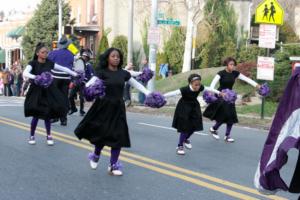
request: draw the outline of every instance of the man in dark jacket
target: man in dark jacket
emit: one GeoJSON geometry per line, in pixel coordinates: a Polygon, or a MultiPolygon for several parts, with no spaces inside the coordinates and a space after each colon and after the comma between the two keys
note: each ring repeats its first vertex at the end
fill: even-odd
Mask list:
{"type": "MultiPolygon", "coordinates": [[[[48,56],[48,59],[55,63],[68,68],[71,69],[73,68],[74,58],[74,56],[72,52],[68,50],[69,45],[73,42],[72,41],[64,36],[59,40],[58,45],[58,49],[50,52],[48,56]]],[[[59,88],[61,92],[66,95],[65,96],[66,102],[68,102],[68,91],[71,78],[71,76],[64,72],[56,70],[52,70],[52,72],[54,79],[54,83],[52,84],[55,84],[57,88],[59,88]]],[[[64,116],[60,118],[60,120],[62,126],[66,126],[67,124],[67,113],[64,113],[64,116]]],[[[59,121],[58,119],[52,119],[52,123],[55,122],[59,121]]]]}

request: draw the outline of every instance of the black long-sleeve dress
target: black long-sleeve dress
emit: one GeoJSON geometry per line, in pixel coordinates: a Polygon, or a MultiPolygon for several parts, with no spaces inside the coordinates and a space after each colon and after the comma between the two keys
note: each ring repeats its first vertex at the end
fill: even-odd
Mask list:
{"type": "Polygon", "coordinates": [[[200,91],[192,91],[189,86],[181,88],[180,90],[182,96],[177,105],[176,108],[173,120],[172,127],[176,129],[177,129],[177,131],[182,133],[191,134],[196,131],[200,131],[203,130],[202,114],[201,111],[200,105],[197,99],[199,93],[203,91],[205,89],[204,88],[203,84],[199,90],[200,91]]]}
{"type": "MultiPolygon", "coordinates": [[[[56,86],[52,83],[48,88],[44,88],[35,84],[34,81],[31,81],[30,87],[26,96],[24,105],[24,109],[25,117],[31,117],[29,116],[35,117],[41,119],[49,119],[58,118],[66,114],[68,110],[66,105],[69,103],[65,100],[64,96],[56,86]]],[[[31,74],[35,75],[39,75],[44,72],[50,72],[54,67],[54,63],[47,59],[45,63],[41,63],[36,60],[30,61],[29,64],[32,68],[31,74]]]]}
{"type": "Polygon", "coordinates": [[[130,140],[128,131],[128,127],[126,117],[126,112],[124,103],[123,98],[123,91],[124,85],[131,77],[130,73],[124,70],[120,69],[116,71],[112,71],[108,69],[104,69],[99,72],[97,76],[104,81],[106,87],[105,91],[106,95],[102,98],[97,98],[96,100],[83,119],[74,131],[76,135],[79,139],[87,139],[93,144],[97,146],[109,146],[115,148],[130,147],[130,140]]]}
{"type": "MultiPolygon", "coordinates": [[[[235,104],[227,103],[229,102],[224,101],[224,99],[219,97],[217,101],[213,103],[208,106],[203,114],[203,116],[204,116],[212,120],[223,123],[232,123],[230,124],[238,123],[238,121],[235,104]]],[[[220,92],[224,89],[228,89],[232,90],[236,80],[240,74],[240,72],[236,71],[232,71],[234,72],[230,73],[225,70],[223,70],[217,73],[221,77],[219,81],[220,85],[218,89],[220,92]]]]}

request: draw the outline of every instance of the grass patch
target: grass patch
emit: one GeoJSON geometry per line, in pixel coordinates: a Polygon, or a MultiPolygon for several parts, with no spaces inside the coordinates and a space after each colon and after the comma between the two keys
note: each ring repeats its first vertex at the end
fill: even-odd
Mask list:
{"type": "MultiPolygon", "coordinates": [[[[238,106],[237,109],[237,113],[242,114],[248,114],[260,116],[261,110],[261,105],[246,105],[244,106],[238,106]]],[[[273,115],[276,111],[278,104],[273,102],[267,101],[265,104],[265,116],[268,117],[272,117],[273,115]]]]}
{"type": "Polygon", "coordinates": [[[201,75],[202,79],[202,84],[208,86],[209,86],[212,80],[216,73],[222,69],[223,68],[206,68],[208,69],[193,70],[185,73],[181,73],[167,78],[165,79],[156,80],[155,85],[156,90],[157,90],[163,93],[175,90],[185,86],[188,85],[188,81],[187,80],[190,74],[194,73],[199,74],[201,75]]]}
{"type": "MultiPolygon", "coordinates": [[[[224,69],[224,67],[220,67],[216,68],[209,68],[194,70],[185,73],[181,73],[165,79],[155,80],[155,90],[164,93],[176,90],[187,85],[188,84],[187,80],[189,75],[193,73],[201,74],[202,80],[202,84],[206,86],[210,85],[213,78],[214,78],[218,71],[224,69]]],[[[261,105],[253,105],[237,106],[237,113],[240,114],[249,115],[260,116],[261,108],[261,105]]],[[[252,97],[255,93],[255,89],[250,85],[238,80],[235,85],[234,89],[237,93],[241,95],[250,94],[252,97]]],[[[271,118],[276,111],[278,104],[273,102],[267,101],[265,105],[265,116],[271,118]]],[[[163,113],[170,112],[167,108],[163,113]]]]}
{"type": "MultiPolygon", "coordinates": [[[[196,70],[193,70],[189,72],[183,73],[181,73],[165,79],[156,80],[155,82],[155,86],[156,90],[161,92],[163,93],[171,91],[178,89],[187,85],[188,83],[187,79],[190,74],[195,73],[200,74],[202,78],[202,84],[206,86],[210,86],[212,79],[214,78],[218,71],[219,71],[225,68],[223,67],[220,67],[216,68],[208,68],[196,70]]],[[[237,81],[234,87],[234,90],[239,94],[243,94],[254,93],[255,89],[251,86],[247,84],[237,81]]]]}

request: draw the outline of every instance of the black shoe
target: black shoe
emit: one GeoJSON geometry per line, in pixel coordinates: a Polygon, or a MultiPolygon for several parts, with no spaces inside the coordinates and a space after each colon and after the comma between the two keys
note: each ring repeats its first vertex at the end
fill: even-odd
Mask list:
{"type": "Polygon", "coordinates": [[[51,123],[55,123],[59,121],[59,119],[51,119],[50,121],[51,123]]]}
{"type": "Polygon", "coordinates": [[[86,113],[87,112],[81,111],[80,112],[80,116],[84,116],[86,113]]]}
{"type": "Polygon", "coordinates": [[[75,113],[79,110],[75,109],[71,109],[73,110],[70,110],[68,114],[71,115],[74,113],[75,113]]]}
{"type": "Polygon", "coordinates": [[[67,121],[61,121],[61,126],[67,126],[67,121]]]}

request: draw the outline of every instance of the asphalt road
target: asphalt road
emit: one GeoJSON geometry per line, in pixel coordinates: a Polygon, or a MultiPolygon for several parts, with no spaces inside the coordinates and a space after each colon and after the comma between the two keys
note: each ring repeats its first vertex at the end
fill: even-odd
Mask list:
{"type": "MultiPolygon", "coordinates": [[[[232,136],[237,140],[234,144],[228,144],[221,140],[216,142],[209,134],[207,130],[211,124],[205,124],[205,131],[192,136],[193,149],[184,156],[179,156],[175,153],[178,137],[176,131],[170,128],[172,118],[167,117],[128,113],[128,118],[132,147],[128,149],[123,149],[121,159],[123,166],[124,177],[113,177],[108,175],[106,170],[109,163],[109,150],[105,149],[103,153],[97,170],[90,170],[87,158],[87,153],[93,149],[86,141],[78,141],[72,132],[82,118],[76,114],[69,116],[68,127],[61,127],[58,123],[52,126],[56,146],[50,147],[46,145],[44,125],[41,121],[37,132],[37,144],[33,146],[27,144],[30,118],[25,118],[23,112],[23,99],[0,97],[0,200],[54,200],[86,200],[103,199],[118,200],[122,199],[131,200],[165,200],[169,199],[176,200],[195,200],[266,199],[287,199],[296,200],[298,195],[281,192],[274,196],[265,196],[258,193],[253,186],[253,178],[267,133],[268,132],[248,128],[234,127],[232,136]]],[[[296,151],[292,151],[287,165],[282,172],[282,176],[289,183],[296,160],[296,151]]],[[[224,127],[219,131],[223,137],[224,127]]]]}

